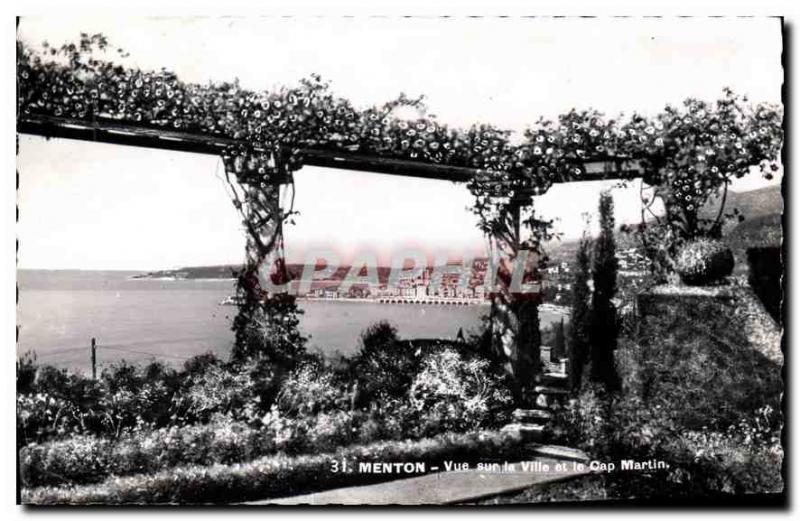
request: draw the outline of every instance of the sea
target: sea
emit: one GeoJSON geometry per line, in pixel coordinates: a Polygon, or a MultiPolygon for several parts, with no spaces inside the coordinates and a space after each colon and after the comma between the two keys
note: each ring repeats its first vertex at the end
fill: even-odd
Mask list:
{"type": "MultiPolygon", "coordinates": [[[[18,270],[17,356],[33,352],[39,362],[84,373],[91,370],[91,340],[95,339],[98,370],[120,361],[145,362],[155,359],[178,367],[191,356],[211,352],[222,358],[228,358],[232,345],[231,323],[237,307],[219,303],[233,293],[234,281],[226,279],[165,280],[133,277],[143,272],[130,271],[18,270]]],[[[387,320],[396,327],[401,338],[440,338],[455,339],[460,329],[466,334],[479,329],[482,316],[489,312],[488,305],[448,306],[424,304],[388,304],[345,300],[321,301],[298,299],[302,311],[300,328],[309,339],[309,349],[331,357],[354,354],[358,349],[358,339],[364,329],[381,320],[387,320]]],[[[561,315],[543,310],[539,312],[542,325],[560,319],[561,315]]]]}

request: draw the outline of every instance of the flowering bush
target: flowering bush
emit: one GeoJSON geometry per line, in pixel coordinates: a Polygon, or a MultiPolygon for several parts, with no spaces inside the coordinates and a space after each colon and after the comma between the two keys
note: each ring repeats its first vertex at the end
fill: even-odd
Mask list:
{"type": "Polygon", "coordinates": [[[676,259],[676,271],[684,283],[690,285],[705,285],[718,282],[732,273],[734,266],[734,259],[732,251],[725,245],[719,241],[708,239],[697,239],[688,243],[681,248],[676,259]]]}
{"type": "Polygon", "coordinates": [[[303,364],[289,375],[282,383],[277,399],[278,406],[282,413],[292,416],[310,415],[333,410],[349,409],[351,405],[351,396],[341,383],[335,380],[333,372],[327,369],[317,362],[310,362],[303,364]]]}
{"type": "Polygon", "coordinates": [[[194,374],[184,383],[182,392],[176,395],[173,401],[174,418],[180,423],[206,422],[215,415],[225,415],[243,421],[254,422],[260,418],[262,397],[256,392],[262,379],[270,379],[270,374],[264,375],[257,372],[258,362],[252,361],[247,363],[231,365],[209,365],[204,371],[194,374]]]}
{"type": "Polygon", "coordinates": [[[416,376],[409,390],[410,406],[417,411],[419,417],[418,436],[424,436],[432,432],[451,431],[461,432],[485,427],[501,425],[510,418],[508,414],[512,407],[512,397],[508,388],[504,384],[501,377],[491,371],[488,361],[475,357],[467,357],[449,348],[438,352],[432,353],[424,359],[422,369],[416,376]]]}

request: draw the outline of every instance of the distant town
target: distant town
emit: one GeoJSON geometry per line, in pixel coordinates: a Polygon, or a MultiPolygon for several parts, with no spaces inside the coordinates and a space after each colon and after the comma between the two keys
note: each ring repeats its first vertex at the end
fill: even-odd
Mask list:
{"type": "MultiPolygon", "coordinates": [[[[293,285],[292,292],[302,299],[315,300],[343,300],[398,304],[467,305],[485,305],[491,301],[485,282],[488,261],[485,257],[474,260],[469,278],[460,278],[457,274],[437,272],[436,268],[428,266],[417,277],[405,277],[389,285],[390,267],[378,267],[378,284],[343,284],[350,270],[350,266],[340,266],[333,275],[312,282],[310,287],[302,288],[299,282],[305,266],[301,264],[289,264],[287,268],[293,285]]],[[[572,300],[574,249],[572,243],[564,243],[552,252],[541,287],[543,304],[553,311],[566,311],[572,300]]],[[[140,279],[183,280],[216,279],[234,279],[240,266],[224,265],[220,266],[192,267],[150,272],[133,277],[140,279]]],[[[621,287],[623,291],[627,287],[635,288],[647,270],[645,257],[635,246],[618,251],[621,287]]],[[[236,304],[235,297],[229,297],[220,304],[236,304]]]]}

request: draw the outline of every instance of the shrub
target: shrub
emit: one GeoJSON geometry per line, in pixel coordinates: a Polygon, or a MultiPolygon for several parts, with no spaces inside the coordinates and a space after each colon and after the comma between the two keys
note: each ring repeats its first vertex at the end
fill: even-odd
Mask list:
{"type": "Polygon", "coordinates": [[[81,431],[80,411],[73,404],[61,398],[42,393],[17,395],[16,403],[17,413],[17,426],[18,434],[21,438],[20,443],[51,438],[79,432],[81,431]]]}
{"type": "Polygon", "coordinates": [[[189,375],[195,375],[204,373],[209,366],[218,366],[223,365],[223,361],[214,354],[210,352],[193,356],[184,362],[183,369],[184,374],[189,375]]]}
{"type": "Polygon", "coordinates": [[[267,359],[273,366],[288,370],[292,369],[305,355],[307,338],[303,336],[299,328],[300,316],[304,311],[297,306],[295,296],[283,293],[273,294],[270,298],[262,300],[254,297],[251,287],[255,273],[245,271],[240,274],[237,284],[237,295],[245,300],[238,305],[238,312],[231,325],[235,335],[234,345],[231,354],[231,361],[242,362],[252,359],[267,359]]]}
{"type": "Polygon", "coordinates": [[[752,412],[735,425],[722,430],[706,429],[688,429],[677,422],[672,414],[662,406],[653,406],[631,396],[614,397],[585,388],[577,400],[573,400],[557,417],[553,431],[558,443],[569,444],[587,451],[596,460],[617,462],[625,458],[638,461],[661,460],[669,465],[668,469],[637,473],[623,472],[608,475],[607,486],[613,491],[612,498],[706,496],[724,494],[773,493],[782,491],[781,468],[783,457],[778,430],[769,426],[773,419],[762,419],[772,409],[766,408],[752,412]]]}
{"type": "Polygon", "coordinates": [[[479,432],[459,435],[449,434],[418,441],[392,441],[344,448],[331,453],[293,457],[280,454],[255,460],[245,464],[179,467],[152,474],[110,478],[100,484],[79,486],[27,488],[22,490],[22,502],[26,504],[114,504],[137,503],[216,503],[253,500],[295,495],[342,486],[366,484],[387,479],[386,475],[355,472],[358,462],[422,462],[428,465],[442,465],[443,461],[454,460],[472,462],[498,457],[509,458],[520,456],[521,440],[509,433],[479,432]],[[332,462],[348,461],[349,472],[341,472],[332,462]]]}
{"type": "Polygon", "coordinates": [[[383,320],[369,326],[360,334],[360,350],[364,353],[369,353],[383,348],[395,342],[399,339],[396,327],[387,321],[383,320]]]}
{"type": "Polygon", "coordinates": [[[383,321],[371,326],[361,333],[361,347],[351,364],[350,377],[357,382],[357,405],[362,406],[382,396],[401,397],[407,392],[412,380],[418,369],[418,357],[407,342],[399,342],[396,329],[387,322],[383,321]]]}
{"type": "Polygon", "coordinates": [[[610,475],[606,484],[616,497],[681,496],[778,492],[782,487],[780,470],[783,456],[780,441],[780,368],[755,350],[731,328],[723,326],[730,319],[711,312],[713,308],[699,306],[690,313],[689,308],[657,318],[649,317],[641,336],[623,342],[617,352],[616,363],[624,384],[620,393],[608,393],[588,385],[554,417],[553,434],[558,443],[576,446],[589,452],[595,459],[613,461],[623,459],[662,460],[670,465],[668,470],[635,474],[623,473],[610,475]]]}
{"type": "Polygon", "coordinates": [[[35,353],[28,352],[17,359],[16,368],[16,376],[17,394],[25,394],[33,392],[33,388],[37,370],[36,357],[35,353]]]}
{"type": "Polygon", "coordinates": [[[176,399],[175,413],[184,423],[205,422],[216,414],[231,415],[238,419],[253,421],[259,416],[258,411],[253,409],[257,398],[254,393],[249,371],[252,367],[248,364],[239,366],[208,365],[203,372],[194,374],[184,385],[184,389],[176,399]]]}
{"type": "Polygon", "coordinates": [[[706,285],[721,281],[732,273],[734,265],[734,259],[733,254],[727,246],[716,240],[701,238],[690,242],[681,248],[676,259],[676,271],[684,283],[688,285],[706,285]]]}
{"type": "Polygon", "coordinates": [[[311,415],[336,409],[351,409],[351,394],[336,380],[332,371],[326,369],[321,363],[309,362],[301,365],[284,380],[278,393],[277,402],[280,411],[291,416],[311,415]]]}
{"type": "MultiPolygon", "coordinates": [[[[359,426],[365,415],[351,411],[328,411],[313,415],[303,415],[291,417],[281,412],[275,405],[262,419],[264,436],[273,441],[276,450],[291,454],[297,454],[324,451],[351,444],[359,440],[359,426]]],[[[369,442],[379,439],[380,431],[373,433],[374,437],[365,437],[360,441],[369,442]]]]}
{"type": "Polygon", "coordinates": [[[422,369],[416,376],[409,390],[410,406],[419,413],[418,436],[424,436],[434,432],[451,431],[457,432],[502,424],[508,419],[508,413],[512,406],[512,396],[499,375],[491,373],[488,361],[475,357],[466,357],[449,348],[438,352],[431,353],[424,359],[422,369]]]}
{"type": "Polygon", "coordinates": [[[109,454],[112,443],[107,439],[96,438],[92,436],[78,435],[67,440],[25,447],[20,452],[20,474],[22,483],[26,486],[31,486],[68,483],[83,483],[100,481],[109,474],[109,454]]]}
{"type": "Polygon", "coordinates": [[[171,416],[173,401],[175,390],[168,387],[164,381],[145,381],[140,384],[120,385],[103,393],[98,402],[99,407],[102,412],[101,419],[107,433],[113,437],[119,437],[124,430],[145,425],[155,426],[167,424],[171,416]]]}
{"type": "Polygon", "coordinates": [[[280,381],[267,360],[250,360],[240,364],[223,363],[211,355],[202,355],[187,362],[184,372],[178,372],[160,363],[137,365],[121,362],[104,370],[97,381],[50,366],[39,366],[29,360],[18,365],[18,381],[24,382],[24,393],[18,393],[18,428],[22,445],[77,434],[119,437],[131,430],[147,428],[156,429],[167,426],[206,422],[219,413],[234,418],[257,423],[273,401],[280,381]]]}

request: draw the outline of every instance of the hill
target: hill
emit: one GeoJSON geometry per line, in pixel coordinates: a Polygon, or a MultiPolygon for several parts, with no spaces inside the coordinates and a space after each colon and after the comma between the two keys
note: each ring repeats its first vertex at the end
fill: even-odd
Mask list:
{"type": "MultiPolygon", "coordinates": [[[[726,211],[731,211],[735,208],[739,210],[746,219],[753,219],[764,216],[777,214],[779,215],[783,213],[783,199],[780,185],[774,185],[759,189],[742,192],[737,192],[729,191],[727,196],[726,207],[726,211]]],[[[701,211],[701,217],[714,219],[719,211],[720,198],[718,197],[710,201],[701,211]]]]}

